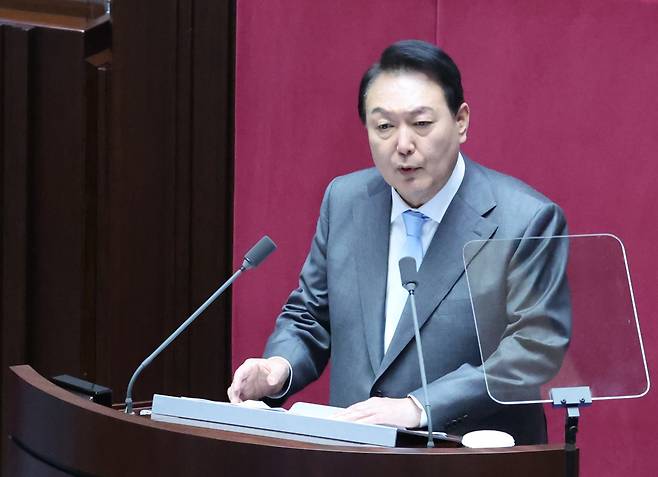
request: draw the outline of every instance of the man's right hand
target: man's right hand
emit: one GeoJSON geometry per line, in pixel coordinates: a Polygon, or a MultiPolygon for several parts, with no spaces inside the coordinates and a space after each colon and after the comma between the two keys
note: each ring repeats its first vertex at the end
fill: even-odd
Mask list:
{"type": "Polygon", "coordinates": [[[239,403],[249,399],[258,400],[266,396],[272,396],[280,393],[289,375],[290,370],[287,361],[282,358],[276,357],[266,359],[258,358],[252,358],[248,359],[235,371],[232,384],[227,391],[228,396],[231,403],[239,403]]]}

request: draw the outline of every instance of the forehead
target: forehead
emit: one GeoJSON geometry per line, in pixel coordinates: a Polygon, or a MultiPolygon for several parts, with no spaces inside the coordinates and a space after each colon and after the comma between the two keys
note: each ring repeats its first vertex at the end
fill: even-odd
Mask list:
{"type": "Polygon", "coordinates": [[[410,71],[400,71],[398,72],[384,72],[377,76],[372,82],[366,93],[365,103],[366,115],[370,114],[374,109],[397,113],[402,113],[425,108],[437,110],[448,109],[443,90],[440,85],[423,73],[410,71]]]}

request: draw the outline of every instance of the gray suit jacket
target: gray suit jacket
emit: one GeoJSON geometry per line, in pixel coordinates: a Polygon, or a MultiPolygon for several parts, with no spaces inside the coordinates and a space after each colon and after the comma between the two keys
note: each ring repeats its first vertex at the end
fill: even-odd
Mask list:
{"type": "MultiPolygon", "coordinates": [[[[268,341],[264,356],[284,356],[294,369],[289,395],[318,378],[331,358],[330,404],[344,407],[373,396],[402,397],[412,394],[423,403],[411,315],[406,308],[386,354],[383,350],[384,316],[391,201],[391,190],[374,167],[334,179],[326,190],[314,239],[300,276],[299,285],[291,294],[268,341]]],[[[416,298],[426,365],[434,429],[455,433],[492,428],[510,432],[520,444],[546,441],[545,419],[541,405],[508,406],[496,403],[487,395],[462,256],[464,244],[472,240],[560,235],[566,232],[566,223],[559,207],[523,183],[466,159],[465,177],[436,232],[420,267],[416,298]]],[[[511,285],[507,290],[487,290],[493,297],[486,331],[499,346],[483,351],[488,373],[503,382],[522,382],[534,390],[556,372],[570,335],[568,301],[563,298],[567,287],[558,270],[553,274],[552,292],[528,307],[528,284],[511,285]],[[540,336],[528,336],[527,329],[549,329],[552,337],[547,341],[540,336]],[[510,302],[519,306],[519,310],[509,310],[510,302]]],[[[509,263],[522,263],[519,257],[526,252],[509,248],[508,253],[500,254],[500,274],[505,274],[509,263]]],[[[471,261],[483,245],[474,245],[467,260],[471,261]]]]}

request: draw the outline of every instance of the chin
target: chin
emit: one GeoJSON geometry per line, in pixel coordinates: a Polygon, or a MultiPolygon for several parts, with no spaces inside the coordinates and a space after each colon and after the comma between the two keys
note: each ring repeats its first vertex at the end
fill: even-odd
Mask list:
{"type": "Polygon", "coordinates": [[[400,195],[407,204],[415,208],[419,207],[420,206],[415,204],[422,204],[422,201],[420,200],[418,195],[403,190],[400,194],[400,195]]]}

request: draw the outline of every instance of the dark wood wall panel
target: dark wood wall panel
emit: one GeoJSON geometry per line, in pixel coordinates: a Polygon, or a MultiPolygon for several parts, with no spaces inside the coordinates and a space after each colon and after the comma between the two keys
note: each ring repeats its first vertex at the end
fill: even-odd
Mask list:
{"type": "MultiPolygon", "coordinates": [[[[2,222],[1,247],[2,316],[0,341],[3,375],[9,365],[27,362],[45,376],[67,373],[113,388],[115,402],[122,401],[129,378],[137,365],[231,274],[234,4],[230,1],[196,0],[114,0],[111,20],[98,9],[102,2],[59,1],[18,3],[0,0],[0,137],[2,141],[1,198],[2,222]]],[[[141,376],[132,395],[137,400],[150,399],[154,392],[224,399],[230,376],[230,294],[220,299],[141,376]]]]}
{"type": "Polygon", "coordinates": [[[111,50],[107,49],[86,58],[86,79],[88,83],[86,110],[87,117],[86,128],[88,141],[86,151],[85,182],[85,247],[83,251],[84,261],[89,265],[85,268],[82,310],[82,324],[81,361],[86,368],[82,372],[94,376],[94,381],[101,383],[109,382],[110,353],[108,348],[107,325],[109,317],[107,312],[108,304],[104,301],[105,295],[99,292],[106,288],[107,250],[107,234],[109,227],[107,216],[107,202],[108,190],[107,175],[109,156],[109,133],[111,86],[111,71],[112,57],[111,50]]]}
{"type": "MultiPolygon", "coordinates": [[[[233,7],[230,1],[199,4],[192,17],[195,33],[192,59],[193,63],[191,79],[193,109],[191,133],[192,156],[194,160],[191,175],[193,187],[191,195],[191,221],[196,225],[191,234],[190,278],[191,302],[196,307],[224,277],[217,274],[219,270],[230,271],[232,261],[233,151],[233,62],[234,56],[233,7]]],[[[190,332],[194,343],[206,341],[190,358],[190,391],[195,395],[223,396],[231,378],[230,319],[230,303],[227,295],[221,303],[190,332]]]]}
{"type": "Polygon", "coordinates": [[[2,97],[3,121],[3,225],[2,244],[3,341],[23,348],[21,352],[3,353],[3,364],[28,360],[48,374],[72,369],[79,374],[88,364],[82,367],[80,357],[80,326],[85,290],[85,274],[89,261],[84,260],[84,252],[90,238],[86,236],[87,202],[94,193],[86,188],[87,147],[91,140],[86,130],[88,81],[85,75],[84,56],[92,49],[86,43],[87,38],[98,39],[103,31],[109,46],[109,25],[108,21],[90,24],[87,32],[66,29],[2,24],[3,50],[2,58],[4,85],[2,97]]]}
{"type": "MultiPolygon", "coordinates": [[[[84,58],[103,45],[110,47],[109,18],[84,21],[71,17],[62,17],[62,24],[49,24],[37,13],[33,14],[41,20],[33,25],[17,22],[29,16],[29,12],[17,11],[0,20],[2,83],[0,106],[2,113],[2,254],[1,283],[2,287],[1,358],[3,377],[9,365],[27,362],[48,375],[67,373],[87,377],[94,373],[90,357],[83,352],[85,320],[95,319],[84,305],[89,292],[86,279],[94,261],[86,260],[85,250],[96,246],[87,234],[87,205],[94,194],[87,182],[87,147],[91,140],[86,129],[88,95],[92,96],[86,76],[84,58]]],[[[7,410],[3,407],[2,427],[7,410]]],[[[3,379],[1,390],[4,398],[5,384],[3,379]]]]}
{"type": "MultiPolygon", "coordinates": [[[[114,315],[110,321],[110,349],[114,351],[112,377],[125,386],[133,369],[229,276],[231,260],[232,101],[233,51],[232,2],[170,1],[117,2],[113,11],[112,132],[112,155],[108,179],[110,186],[108,212],[110,216],[108,282],[112,288],[107,291],[114,315]]],[[[141,376],[135,388],[135,399],[148,399],[154,391],[200,395],[223,400],[230,376],[229,349],[230,308],[227,295],[214,305],[141,376]]]]}
{"type": "Polygon", "coordinates": [[[37,29],[31,51],[34,87],[31,92],[32,154],[30,164],[30,201],[32,205],[30,213],[30,317],[28,355],[34,366],[51,374],[80,370],[80,351],[84,266],[82,251],[84,247],[84,211],[85,164],[84,97],[80,92],[85,89],[83,37],[65,30],[37,29]],[[59,339],[52,339],[55,332],[59,339]]]}
{"type": "MultiPolygon", "coordinates": [[[[111,374],[113,387],[123,392],[133,370],[163,339],[168,331],[173,331],[176,315],[176,303],[182,298],[176,288],[176,203],[182,199],[177,182],[176,165],[177,43],[177,1],[151,2],[119,2],[114,9],[111,142],[112,147],[108,173],[109,192],[108,203],[109,225],[107,299],[111,310],[109,336],[113,356],[111,374]]],[[[179,382],[181,371],[165,365],[172,355],[177,355],[186,337],[181,339],[143,374],[135,389],[135,398],[143,399],[168,379],[179,382]]]]}
{"type": "MultiPolygon", "coordinates": [[[[0,81],[2,95],[0,105],[1,170],[0,174],[2,187],[1,199],[1,278],[1,296],[2,320],[0,324],[0,364],[2,368],[0,387],[4,404],[9,365],[27,361],[28,309],[28,220],[29,206],[28,201],[29,189],[30,123],[28,114],[30,103],[30,44],[33,33],[29,27],[16,27],[8,25],[0,25],[0,51],[2,55],[0,81]]],[[[7,447],[5,426],[7,410],[2,406],[0,417],[0,428],[3,437],[0,447],[0,464],[7,447]]]]}
{"type": "Polygon", "coordinates": [[[30,136],[29,115],[29,85],[30,81],[29,60],[29,49],[32,33],[30,28],[15,27],[6,25],[0,25],[3,58],[2,67],[2,236],[2,338],[1,342],[3,374],[3,379],[9,363],[26,360],[27,312],[27,299],[28,209],[28,167],[30,136]]]}

